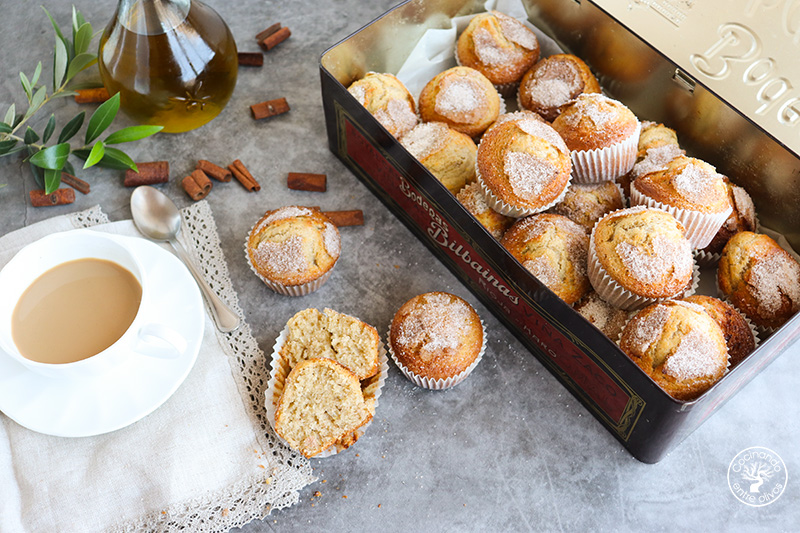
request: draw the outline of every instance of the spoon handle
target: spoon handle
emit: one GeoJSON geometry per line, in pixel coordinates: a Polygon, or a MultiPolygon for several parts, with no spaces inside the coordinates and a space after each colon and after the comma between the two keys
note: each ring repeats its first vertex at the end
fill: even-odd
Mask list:
{"type": "Polygon", "coordinates": [[[185,264],[197,282],[207,301],[210,305],[212,317],[218,329],[223,332],[229,332],[237,329],[240,323],[240,318],[229,308],[227,304],[220,299],[207,283],[202,275],[196,268],[192,259],[177,240],[173,239],[169,241],[177,253],[179,257],[185,264]]]}

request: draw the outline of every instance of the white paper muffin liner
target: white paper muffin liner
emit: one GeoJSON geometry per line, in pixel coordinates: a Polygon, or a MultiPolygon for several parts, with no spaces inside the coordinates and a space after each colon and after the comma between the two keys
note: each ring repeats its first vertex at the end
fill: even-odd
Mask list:
{"type": "Polygon", "coordinates": [[[330,277],[334,268],[338,262],[340,255],[336,260],[329,270],[317,278],[303,284],[293,285],[287,285],[268,279],[259,273],[253,264],[251,258],[248,245],[249,237],[258,222],[257,221],[248,232],[244,245],[244,251],[248,266],[254,274],[272,290],[277,293],[294,297],[303,296],[313,293],[324,285],[330,277]]]}
{"type": "Polygon", "coordinates": [[[631,182],[631,206],[644,205],[666,211],[673,215],[685,227],[685,234],[693,249],[703,249],[708,245],[732,212],[732,206],[720,213],[705,213],[674,207],[655,200],[642,193],[631,182]]]}
{"type": "Polygon", "coordinates": [[[613,145],[604,148],[588,150],[572,150],[570,153],[572,161],[572,173],[576,183],[592,183],[613,180],[629,172],[635,163],[641,126],[638,120],[636,128],[629,137],[613,145]]]}
{"type": "Polygon", "coordinates": [[[619,308],[630,311],[637,310],[650,304],[665,300],[690,296],[695,293],[699,284],[699,268],[693,258],[692,277],[690,286],[683,291],[667,297],[657,298],[651,298],[638,295],[619,284],[606,270],[601,264],[597,256],[594,236],[596,227],[591,231],[587,268],[587,273],[591,284],[599,296],[608,303],[619,308]]]}
{"type": "Polygon", "coordinates": [[[719,261],[721,257],[721,253],[709,253],[704,250],[700,249],[694,249],[693,252],[696,263],[702,268],[715,268],[719,261]]]}
{"type": "Polygon", "coordinates": [[[423,376],[417,375],[400,362],[393,351],[391,339],[391,323],[386,333],[388,353],[396,365],[404,375],[408,379],[420,387],[435,390],[444,390],[452,387],[463,381],[474,369],[483,357],[487,343],[486,330],[483,320],[481,320],[482,334],[483,341],[479,352],[472,364],[459,374],[443,379],[433,379],[423,376]]]}
{"type": "MultiPolygon", "coordinates": [[[[277,338],[274,345],[270,363],[271,369],[270,376],[265,393],[265,408],[269,424],[274,432],[276,407],[282,393],[285,380],[290,371],[288,364],[280,355],[280,351],[288,336],[289,330],[287,323],[277,338]]],[[[384,343],[379,335],[379,369],[376,375],[361,381],[362,390],[365,399],[374,399],[375,412],[377,412],[378,401],[388,373],[388,360],[384,343]]],[[[348,448],[348,445],[335,443],[315,456],[313,458],[322,458],[334,455],[348,448]]],[[[371,424],[371,420],[354,431],[353,438],[353,444],[363,436],[367,427],[371,424]]],[[[292,447],[275,432],[275,436],[286,446],[292,447]]]]}

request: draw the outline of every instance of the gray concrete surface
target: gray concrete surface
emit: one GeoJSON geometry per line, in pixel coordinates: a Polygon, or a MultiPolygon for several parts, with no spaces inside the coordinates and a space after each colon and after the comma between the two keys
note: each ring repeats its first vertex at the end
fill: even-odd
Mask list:
{"type": "MultiPolygon", "coordinates": [[[[328,150],[319,91],[318,59],[323,50],[391,7],[395,0],[360,2],[356,0],[270,2],[209,0],[229,23],[242,51],[258,49],[251,36],[276,20],[291,28],[293,37],[268,54],[263,69],[241,69],[236,93],[222,115],[202,129],[179,135],[165,135],[131,146],[130,153],[138,160],[169,159],[173,178],[188,174],[198,157],[220,162],[240,158],[258,175],[264,188],[259,194],[247,194],[236,184],[216,187],[208,199],[215,214],[236,290],[261,347],[268,350],[287,318],[301,308],[326,306],[358,316],[384,331],[396,309],[411,296],[435,289],[461,294],[476,307],[489,329],[486,357],[469,379],[449,392],[433,392],[416,388],[392,366],[374,423],[354,448],[331,458],[311,461],[320,481],[302,490],[300,503],[245,526],[241,531],[558,531],[793,530],[800,524],[800,438],[797,345],[778,359],[658,465],[638,463],[328,150]],[[240,248],[249,227],[266,209],[292,203],[319,205],[326,209],[363,209],[366,225],[342,230],[344,255],[325,289],[300,301],[271,293],[248,269],[240,248]],[[760,445],[776,451],[788,465],[789,479],[785,494],[772,505],[752,509],[733,497],[726,478],[729,463],[740,450],[760,445]],[[322,172],[329,176],[329,191],[324,194],[294,192],[284,188],[288,171],[322,172]],[[292,108],[289,114],[256,124],[249,116],[250,103],[286,96],[292,108]]],[[[15,157],[0,159],[0,163],[0,234],[52,216],[100,204],[113,220],[129,218],[129,190],[122,187],[120,172],[96,170],[85,173],[93,191],[66,208],[31,208],[26,193],[35,186],[28,169],[15,157]]],[[[36,0],[3,1],[0,37],[0,109],[22,98],[17,71],[32,72],[36,60],[52,47],[52,31],[36,0]]],[[[111,16],[115,1],[75,0],[75,4],[99,29],[111,16]]],[[[51,0],[47,7],[61,20],[68,20],[71,2],[51,0]]],[[[57,117],[70,117],[78,106],[69,98],[55,104],[57,117]]],[[[189,202],[175,180],[162,188],[182,206],[189,202]]]]}

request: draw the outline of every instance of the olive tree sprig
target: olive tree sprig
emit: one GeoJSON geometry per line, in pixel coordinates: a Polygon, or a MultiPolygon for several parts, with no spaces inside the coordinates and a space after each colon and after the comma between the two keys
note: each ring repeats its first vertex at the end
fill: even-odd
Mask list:
{"type": "Polygon", "coordinates": [[[69,84],[77,74],[97,63],[97,55],[88,51],[94,35],[91,24],[85,20],[81,13],[73,5],[72,14],[72,34],[70,39],[65,36],[55,19],[43,8],[55,31],[55,45],[53,57],[53,69],[52,92],[48,94],[46,84],[39,84],[42,67],[40,60],[30,78],[23,72],[18,75],[27,101],[27,110],[18,114],[14,102],[9,106],[0,125],[0,157],[24,151],[28,154],[25,159],[30,165],[37,182],[49,195],[60,187],[62,170],[75,175],[74,166],[68,161],[70,154],[83,160],[83,169],[96,165],[102,167],[137,170],[134,162],[127,154],[111,145],[134,141],[147,137],[161,130],[163,126],[134,126],[123,128],[110,134],[103,139],[98,139],[112,123],[119,109],[120,100],[118,93],[98,107],[88,121],[82,145],[74,148],[69,142],[83,127],[86,113],[82,112],[67,122],[60,130],[56,144],[46,145],[56,131],[56,119],[52,113],[40,135],[27,122],[52,99],[74,95],[79,85],[69,84]]]}

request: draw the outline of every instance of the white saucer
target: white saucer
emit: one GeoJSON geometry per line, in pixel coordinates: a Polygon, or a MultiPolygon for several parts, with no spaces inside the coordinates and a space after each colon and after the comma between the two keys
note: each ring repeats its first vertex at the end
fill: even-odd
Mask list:
{"type": "Polygon", "coordinates": [[[112,235],[116,239],[125,240],[142,263],[153,285],[153,293],[158,295],[159,302],[149,304],[148,314],[153,320],[169,326],[185,337],[188,346],[185,354],[175,359],[161,359],[145,356],[129,357],[124,364],[103,376],[72,381],[46,377],[31,371],[0,350],[0,411],[21,425],[36,432],[63,437],[87,437],[121,429],[141,419],[162,405],[177,389],[184,380],[196,361],[202,340],[205,321],[205,311],[199,288],[186,267],[176,256],[145,239],[112,235]]]}

